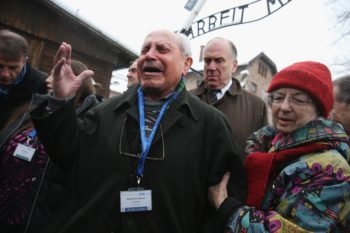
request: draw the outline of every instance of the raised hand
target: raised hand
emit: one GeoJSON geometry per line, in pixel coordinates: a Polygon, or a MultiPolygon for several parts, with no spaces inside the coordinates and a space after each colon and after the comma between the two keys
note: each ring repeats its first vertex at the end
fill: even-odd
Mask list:
{"type": "Polygon", "coordinates": [[[82,84],[83,80],[94,75],[93,71],[89,70],[84,71],[77,76],[76,76],[71,68],[71,55],[72,49],[71,45],[65,42],[62,42],[54,58],[54,68],[52,72],[53,78],[53,97],[61,99],[66,99],[70,97],[73,97],[78,89],[82,84]]]}

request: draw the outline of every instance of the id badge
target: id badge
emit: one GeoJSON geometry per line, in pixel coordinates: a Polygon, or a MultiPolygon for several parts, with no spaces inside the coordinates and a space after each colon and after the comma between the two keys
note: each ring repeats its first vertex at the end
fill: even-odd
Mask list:
{"type": "Polygon", "coordinates": [[[18,158],[28,161],[32,161],[31,160],[35,152],[35,149],[31,147],[22,144],[18,144],[15,150],[13,155],[18,158]]]}
{"type": "Polygon", "coordinates": [[[152,191],[150,190],[136,189],[130,189],[126,191],[120,191],[120,202],[121,210],[120,208],[121,213],[131,212],[150,211],[152,210],[152,191]]]}

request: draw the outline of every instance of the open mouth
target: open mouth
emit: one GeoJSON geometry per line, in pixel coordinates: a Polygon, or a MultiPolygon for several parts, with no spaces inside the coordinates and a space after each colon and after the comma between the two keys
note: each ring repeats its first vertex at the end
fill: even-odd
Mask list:
{"type": "Polygon", "coordinates": [[[145,67],[141,70],[144,72],[151,73],[158,73],[162,71],[158,68],[156,67],[155,67],[145,67]]]}

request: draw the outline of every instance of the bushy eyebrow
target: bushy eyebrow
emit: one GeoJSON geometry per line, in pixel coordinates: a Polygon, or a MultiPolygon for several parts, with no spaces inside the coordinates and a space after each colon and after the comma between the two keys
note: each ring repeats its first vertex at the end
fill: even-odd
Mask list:
{"type": "Polygon", "coordinates": [[[213,59],[215,63],[220,63],[225,61],[225,58],[223,57],[204,57],[204,62],[207,63],[211,63],[211,62],[213,59]]]}

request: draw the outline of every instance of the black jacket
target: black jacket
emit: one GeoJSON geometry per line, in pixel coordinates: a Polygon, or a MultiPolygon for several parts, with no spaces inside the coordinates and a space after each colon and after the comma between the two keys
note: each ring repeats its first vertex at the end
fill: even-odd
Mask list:
{"type": "MultiPolygon", "coordinates": [[[[70,178],[71,170],[72,169],[60,167],[58,163],[53,163],[49,158],[46,162],[45,168],[40,171],[40,176],[38,179],[37,184],[33,191],[33,210],[32,214],[28,220],[28,227],[26,233],[44,233],[49,224],[54,221],[63,205],[65,200],[65,195],[68,195],[66,186],[70,178]]],[[[99,104],[101,102],[93,94],[86,97],[84,101],[76,110],[76,114],[78,118],[81,118],[85,112],[86,112],[91,108],[99,104]]]]}
{"type": "MultiPolygon", "coordinates": [[[[157,233],[187,233],[212,232],[213,222],[207,218],[220,220],[207,201],[208,186],[218,183],[225,171],[231,171],[233,177],[230,181],[230,194],[243,202],[245,191],[245,173],[235,145],[233,141],[227,120],[223,114],[214,108],[200,101],[196,97],[184,90],[170,106],[160,123],[149,153],[149,157],[162,158],[158,160],[146,159],[144,174],[141,185],[144,189],[152,190],[152,210],[143,212],[120,213],[120,192],[136,186],[135,169],[138,159],[129,155],[140,153],[139,121],[136,86],[127,90],[123,95],[108,99],[88,112],[84,122],[78,125],[75,116],[73,104],[69,103],[52,114],[45,117],[44,105],[32,111],[33,121],[40,137],[52,160],[64,166],[70,167],[72,171],[69,187],[70,191],[60,214],[47,232],[74,233],[79,232],[104,233],[109,232],[132,233],[148,232],[157,233]]],[[[219,221],[220,229],[216,232],[223,232],[224,223],[219,221]]]]}

